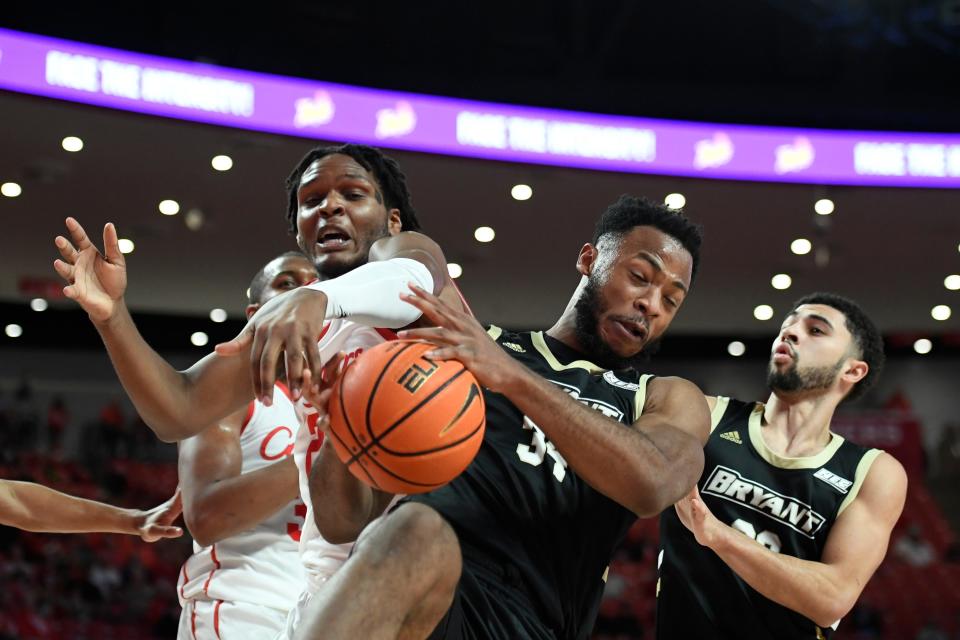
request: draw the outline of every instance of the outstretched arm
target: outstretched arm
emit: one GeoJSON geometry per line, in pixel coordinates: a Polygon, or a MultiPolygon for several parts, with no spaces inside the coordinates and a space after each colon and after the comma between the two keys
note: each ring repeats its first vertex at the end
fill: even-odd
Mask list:
{"type": "Polygon", "coordinates": [[[120,508],[111,505],[68,495],[35,483],[0,480],[0,524],[35,532],[66,533],[80,533],[101,532],[137,535],[147,542],[154,542],[163,538],[175,538],[183,534],[180,527],[172,526],[172,522],[180,515],[181,502],[179,489],[169,500],[147,511],[120,508]]]}
{"type": "Polygon", "coordinates": [[[902,466],[890,454],[882,453],[874,462],[858,495],[840,515],[831,529],[820,561],[805,560],[775,552],[720,521],[710,512],[696,488],[675,506],[682,523],[695,535],[699,543],[711,549],[746,582],[764,596],[803,615],[822,627],[831,626],[849,612],[886,554],[891,532],[903,508],[908,480],[902,466]]]}
{"type": "Polygon", "coordinates": [[[101,336],[120,380],[140,415],[161,440],[169,442],[192,436],[246,404],[253,396],[248,369],[242,358],[223,358],[211,353],[186,371],[177,371],[147,344],[135,326],[123,299],[126,286],[125,260],[119,248],[116,228],[111,222],[103,228],[104,254],[100,253],[76,219],[67,218],[66,225],[72,240],[59,235],[55,241],[62,257],[53,264],[57,271],[68,283],[63,293],[78,303],[88,314],[101,336]]]}

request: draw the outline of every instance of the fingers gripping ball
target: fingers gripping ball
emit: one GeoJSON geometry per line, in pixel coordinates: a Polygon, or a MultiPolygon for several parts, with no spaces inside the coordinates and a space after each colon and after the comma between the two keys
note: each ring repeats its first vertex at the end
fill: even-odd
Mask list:
{"type": "Polygon", "coordinates": [[[474,376],[458,361],[433,361],[423,357],[435,345],[406,341],[390,341],[372,348],[347,367],[333,388],[329,407],[331,440],[338,456],[356,477],[375,488],[392,493],[410,494],[427,492],[450,482],[470,464],[482,443],[485,426],[485,408],[482,392],[474,376]]]}

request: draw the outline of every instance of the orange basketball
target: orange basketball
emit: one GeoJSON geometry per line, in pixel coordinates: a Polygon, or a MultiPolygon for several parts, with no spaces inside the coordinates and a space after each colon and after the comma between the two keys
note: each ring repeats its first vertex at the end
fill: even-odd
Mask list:
{"type": "Polygon", "coordinates": [[[485,406],[482,392],[474,376],[458,361],[434,361],[423,357],[434,345],[408,341],[389,341],[367,351],[345,369],[334,387],[329,406],[331,440],[338,456],[356,477],[377,489],[396,494],[410,494],[427,492],[450,482],[470,464],[482,443],[485,427],[485,406]]]}

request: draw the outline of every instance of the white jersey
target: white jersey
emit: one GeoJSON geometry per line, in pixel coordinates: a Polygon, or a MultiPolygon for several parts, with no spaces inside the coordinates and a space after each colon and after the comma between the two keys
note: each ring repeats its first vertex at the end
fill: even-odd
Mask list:
{"type": "MultiPolygon", "coordinates": [[[[182,607],[191,601],[216,601],[250,603],[286,612],[295,604],[305,584],[298,546],[306,508],[300,500],[294,500],[267,519],[250,529],[203,548],[194,543],[194,554],[182,565],[177,590],[182,607]]],[[[293,453],[295,436],[300,422],[286,387],[278,383],[274,389],[273,404],[268,407],[258,402],[251,402],[241,430],[242,473],[248,473],[277,462],[293,453]]]]}
{"type": "MultiPolygon", "coordinates": [[[[352,548],[352,543],[337,545],[329,543],[322,538],[316,526],[309,488],[309,472],[322,444],[323,434],[316,425],[318,413],[312,405],[301,398],[295,405],[300,424],[294,447],[294,459],[299,473],[300,493],[306,507],[305,520],[300,540],[300,555],[306,574],[308,592],[315,593],[320,587],[346,560],[352,548]]],[[[318,342],[321,360],[325,363],[339,352],[345,352],[344,366],[357,357],[365,350],[396,337],[391,330],[372,328],[345,320],[339,319],[328,322],[318,342]]]]}

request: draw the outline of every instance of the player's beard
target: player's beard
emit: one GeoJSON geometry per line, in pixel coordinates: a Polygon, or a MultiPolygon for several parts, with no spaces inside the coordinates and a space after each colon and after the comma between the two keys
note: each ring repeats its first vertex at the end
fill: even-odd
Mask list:
{"type": "Polygon", "coordinates": [[[778,391],[786,393],[791,393],[824,390],[830,388],[834,383],[838,373],[842,367],[845,358],[841,358],[835,365],[815,367],[800,367],[798,359],[793,361],[787,369],[779,371],[771,364],[768,370],[767,381],[768,388],[772,391],[778,391]]]}
{"type": "Polygon", "coordinates": [[[575,335],[589,360],[602,367],[610,370],[639,369],[659,347],[659,340],[647,343],[642,350],[631,356],[620,356],[600,337],[598,329],[598,318],[607,310],[600,296],[600,283],[591,274],[575,305],[575,335]]]}

